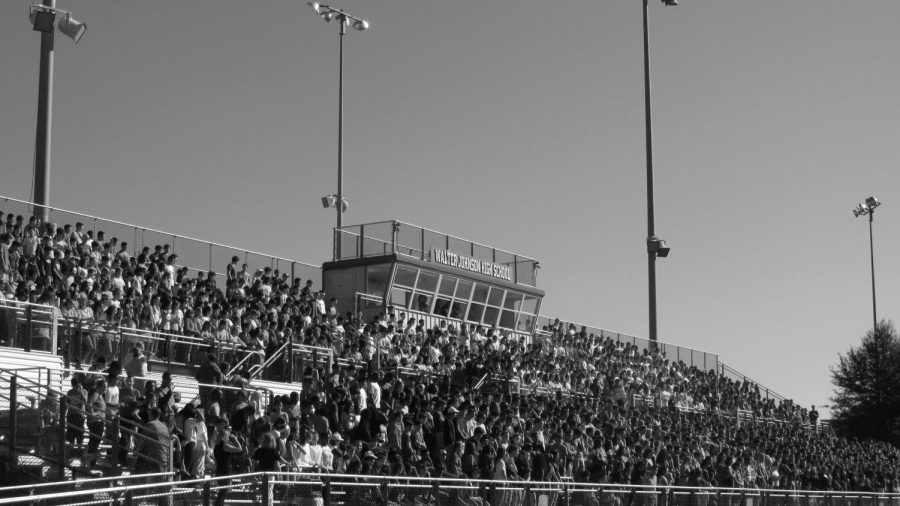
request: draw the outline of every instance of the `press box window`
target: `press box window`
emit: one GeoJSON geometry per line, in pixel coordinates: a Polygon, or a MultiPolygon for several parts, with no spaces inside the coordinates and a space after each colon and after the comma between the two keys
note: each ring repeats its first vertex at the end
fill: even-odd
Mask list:
{"type": "Polygon", "coordinates": [[[488,300],[488,304],[499,307],[502,303],[505,291],[501,288],[496,287],[492,287],[490,293],[488,300]]]}
{"type": "Polygon", "coordinates": [[[408,287],[415,287],[416,278],[418,271],[415,269],[400,265],[398,265],[394,283],[408,287]]]}
{"type": "Polygon", "coordinates": [[[418,291],[419,290],[429,292],[435,292],[437,287],[438,280],[438,276],[439,275],[423,271],[420,271],[416,287],[418,291]]]}
{"type": "Polygon", "coordinates": [[[486,302],[489,290],[489,286],[478,283],[476,283],[472,299],[473,302],[484,303],[486,302]]]}
{"type": "Polygon", "coordinates": [[[461,279],[460,279],[456,288],[455,298],[459,299],[463,299],[468,301],[471,295],[473,284],[473,282],[461,279]]]}
{"type": "Polygon", "coordinates": [[[409,306],[412,299],[412,293],[411,291],[396,287],[394,287],[391,292],[391,304],[396,307],[401,307],[409,310],[409,306]]]}
{"type": "Polygon", "coordinates": [[[444,275],[441,280],[439,293],[443,295],[452,296],[457,282],[457,278],[449,276],[444,275]]]}
{"type": "Polygon", "coordinates": [[[390,274],[391,266],[390,264],[383,264],[381,265],[371,265],[367,267],[366,274],[366,293],[372,295],[383,296],[388,284],[390,274]]]}

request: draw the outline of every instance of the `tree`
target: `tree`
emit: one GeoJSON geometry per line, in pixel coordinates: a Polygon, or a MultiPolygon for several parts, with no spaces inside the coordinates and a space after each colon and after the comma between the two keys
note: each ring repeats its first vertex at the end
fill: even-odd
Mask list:
{"type": "Polygon", "coordinates": [[[846,354],[839,355],[838,363],[831,370],[833,383],[836,388],[832,403],[832,426],[839,435],[884,441],[896,445],[900,444],[900,338],[892,322],[883,320],[874,330],[870,330],[864,335],[858,348],[851,348],[846,354]]]}

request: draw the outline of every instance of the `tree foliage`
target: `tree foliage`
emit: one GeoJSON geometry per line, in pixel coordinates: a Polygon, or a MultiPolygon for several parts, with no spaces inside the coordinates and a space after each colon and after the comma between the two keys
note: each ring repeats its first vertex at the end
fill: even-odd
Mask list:
{"type": "Polygon", "coordinates": [[[838,362],[831,370],[833,383],[836,388],[832,401],[833,427],[841,435],[866,439],[874,439],[900,445],[900,339],[892,322],[884,320],[874,330],[870,330],[863,336],[860,345],[839,356],[838,362]]]}

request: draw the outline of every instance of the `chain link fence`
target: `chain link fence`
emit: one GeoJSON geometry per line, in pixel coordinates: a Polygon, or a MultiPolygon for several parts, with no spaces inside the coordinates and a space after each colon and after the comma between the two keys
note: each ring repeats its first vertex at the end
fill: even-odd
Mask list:
{"type": "MultiPolygon", "coordinates": [[[[656,348],[669,359],[675,361],[680,361],[703,370],[719,372],[720,361],[717,354],[663,342],[652,342],[648,339],[572,322],[567,322],[560,319],[544,316],[538,316],[535,328],[535,333],[548,340],[554,328],[558,326],[564,335],[570,327],[574,327],[576,334],[584,331],[587,336],[598,338],[608,338],[616,342],[634,345],[641,351],[656,348]]],[[[563,337],[564,341],[573,338],[563,337]]]]}
{"type": "Polygon", "coordinates": [[[431,260],[433,250],[446,250],[465,257],[472,257],[509,267],[513,282],[529,286],[536,286],[537,260],[421,227],[398,221],[385,221],[343,227],[334,231],[334,260],[342,260],[386,255],[394,253],[423,260],[431,260]]]}
{"type": "MultiPolygon", "coordinates": [[[[194,271],[212,271],[224,276],[225,266],[231,262],[232,257],[237,256],[241,263],[246,263],[251,271],[269,267],[281,274],[287,274],[292,278],[312,279],[321,283],[321,268],[315,265],[256,252],[242,248],[219,244],[189,237],[52,207],[48,207],[50,221],[56,228],[71,224],[74,230],[76,224],[81,223],[84,231],[92,231],[95,235],[102,231],[106,242],[116,237],[120,244],[127,241],[129,253],[134,256],[139,254],[144,247],[148,247],[152,251],[156,245],[169,245],[169,252],[178,254],[178,265],[186,267],[194,271]]],[[[25,224],[33,213],[34,206],[31,202],[0,196],[0,212],[25,217],[25,224]]]]}

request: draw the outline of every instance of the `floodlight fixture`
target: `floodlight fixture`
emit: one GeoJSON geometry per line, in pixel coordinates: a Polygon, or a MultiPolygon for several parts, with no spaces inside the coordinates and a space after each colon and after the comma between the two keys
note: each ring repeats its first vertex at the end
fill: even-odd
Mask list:
{"type": "Polygon", "coordinates": [[[864,203],[859,203],[853,210],[854,216],[856,217],[868,215],[872,215],[875,209],[881,205],[881,203],[875,196],[871,196],[866,199],[864,203]]]}
{"type": "MultiPolygon", "coordinates": [[[[334,194],[329,194],[321,198],[323,208],[337,208],[338,196],[334,194]]],[[[342,212],[345,212],[349,207],[349,201],[346,199],[341,199],[342,204],[341,207],[342,212]]]]}
{"type": "MultiPolygon", "coordinates": [[[[343,10],[338,8],[316,2],[307,2],[311,9],[324,20],[329,23],[335,19],[341,22],[342,29],[346,26],[351,25],[355,30],[362,31],[367,30],[370,26],[367,20],[354,16],[343,10]]],[[[342,35],[345,33],[342,31],[342,35]]]]}
{"type": "Polygon", "coordinates": [[[34,31],[38,31],[44,33],[52,33],[55,23],[59,31],[70,38],[77,44],[81,39],[86,29],[86,24],[77,20],[73,17],[71,12],[55,8],[50,5],[42,4],[32,4],[29,10],[29,21],[32,23],[34,31]],[[56,18],[58,14],[64,16],[56,24],[56,18]]]}
{"type": "Polygon", "coordinates": [[[66,16],[59,21],[58,26],[59,31],[69,37],[77,44],[81,39],[86,29],[85,23],[77,21],[70,13],[66,13],[66,16]]]}
{"type": "Polygon", "coordinates": [[[664,5],[667,6],[676,6],[678,5],[678,1],[676,0],[661,0],[664,5]]]}
{"type": "Polygon", "coordinates": [[[668,256],[671,248],[667,245],[666,241],[654,236],[648,239],[647,244],[648,249],[648,253],[655,255],[656,257],[660,257],[664,258],[668,256]]]}
{"type": "Polygon", "coordinates": [[[29,18],[33,26],[33,30],[45,33],[53,33],[56,14],[53,10],[41,9],[32,9],[29,18]]]}

